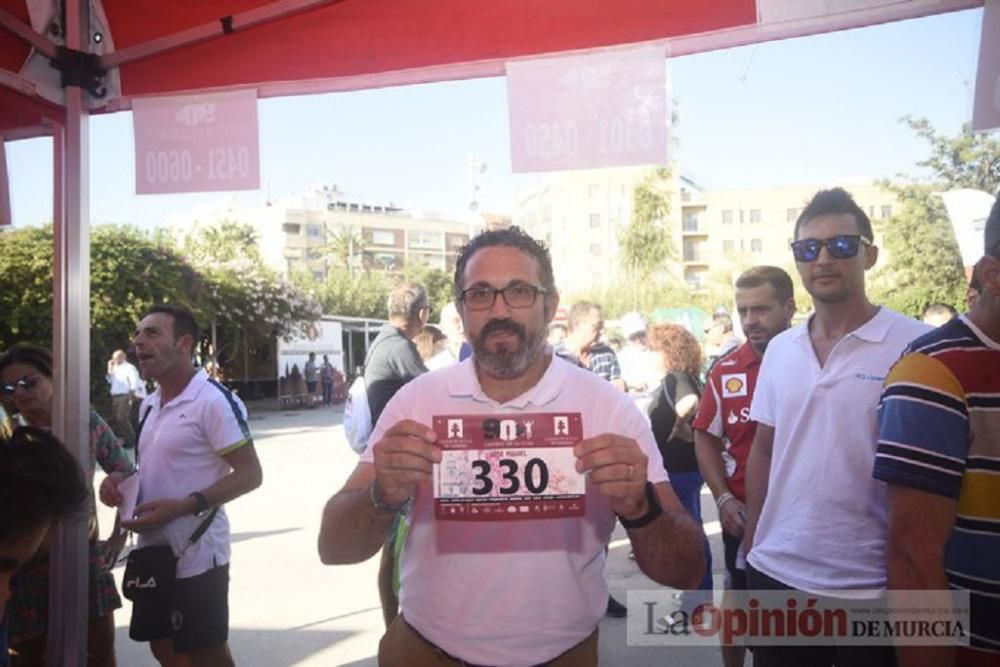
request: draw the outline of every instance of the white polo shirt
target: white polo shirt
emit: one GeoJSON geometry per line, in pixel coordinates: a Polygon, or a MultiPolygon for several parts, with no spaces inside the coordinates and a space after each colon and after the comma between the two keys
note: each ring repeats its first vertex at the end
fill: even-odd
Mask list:
{"type": "Polygon", "coordinates": [[[886,581],[885,547],[888,513],[886,485],[872,478],[878,431],[876,410],[885,377],[908,343],[929,330],[928,326],[882,307],[874,317],[839,341],[821,369],[808,334],[808,322],[785,331],[768,343],[751,406],[750,419],[775,428],[768,491],[747,562],[762,573],[798,590],[884,589],[886,581]]]}
{"type": "MultiPolygon", "coordinates": [[[[203,369],[199,369],[181,394],[165,405],[161,405],[159,388],[144,400],[140,410],[141,416],[149,412],[142,429],[138,445],[140,485],[139,502],[163,498],[184,498],[193,492],[204,490],[233,470],[222,456],[250,442],[252,438],[246,420],[246,409],[241,400],[220,384],[209,378],[203,369]]],[[[220,508],[208,529],[195,544],[189,547],[178,562],[177,578],[188,578],[230,561],[229,524],[224,508],[220,508]]],[[[178,555],[203,519],[189,515],[174,520],[159,530],[138,536],[138,546],[170,544],[178,555]]]]}
{"type": "MultiPolygon", "coordinates": [[[[588,483],[584,517],[495,522],[434,521],[432,490],[428,483],[417,488],[411,513],[412,524],[403,550],[400,568],[400,603],[403,615],[419,633],[451,655],[471,663],[494,665],[533,665],[550,660],[590,636],[605,613],[608,595],[605,577],[605,553],[615,521],[609,502],[588,483]]],[[[555,356],[538,384],[521,396],[501,405],[486,396],[479,385],[472,359],[416,378],[400,389],[385,408],[370,440],[377,443],[386,429],[405,418],[430,426],[434,415],[551,412],[581,412],[584,438],[610,432],[636,439],[649,460],[648,479],[655,483],[668,480],[647,421],[628,396],[597,376],[555,356]]],[[[368,448],[360,460],[371,463],[372,451],[368,448]]]]}

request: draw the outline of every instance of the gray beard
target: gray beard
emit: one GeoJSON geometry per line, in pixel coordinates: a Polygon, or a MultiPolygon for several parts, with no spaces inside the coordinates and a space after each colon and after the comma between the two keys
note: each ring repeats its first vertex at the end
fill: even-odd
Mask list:
{"type": "Polygon", "coordinates": [[[498,347],[496,351],[491,351],[485,344],[483,336],[472,341],[475,363],[484,372],[492,377],[500,379],[512,379],[523,375],[532,364],[539,359],[544,352],[546,342],[543,334],[540,332],[532,334],[519,335],[521,344],[516,351],[504,345],[498,347]]]}

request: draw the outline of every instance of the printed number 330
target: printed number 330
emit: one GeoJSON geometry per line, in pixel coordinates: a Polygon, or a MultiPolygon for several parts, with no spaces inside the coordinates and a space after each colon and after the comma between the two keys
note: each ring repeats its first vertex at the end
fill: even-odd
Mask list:
{"type": "MultiPolygon", "coordinates": [[[[525,465],[523,472],[523,480],[524,486],[531,494],[539,494],[544,492],[547,487],[549,479],[549,473],[544,460],[537,458],[531,458],[525,465]]],[[[503,470],[502,478],[507,484],[499,486],[498,490],[501,495],[510,495],[515,494],[521,489],[521,480],[518,476],[518,464],[516,460],[510,459],[502,459],[497,462],[503,470]]],[[[494,483],[489,476],[491,469],[490,463],[485,460],[474,460],[471,465],[478,471],[475,479],[483,484],[472,489],[473,494],[477,496],[489,495],[493,489],[494,483]]]]}

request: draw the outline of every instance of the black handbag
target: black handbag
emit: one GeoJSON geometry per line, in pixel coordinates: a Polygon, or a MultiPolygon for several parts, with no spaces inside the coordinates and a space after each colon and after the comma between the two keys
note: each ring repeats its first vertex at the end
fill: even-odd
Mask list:
{"type": "MultiPolygon", "coordinates": [[[[162,601],[168,598],[172,593],[176,577],[176,569],[178,558],[170,545],[152,545],[132,550],[129,554],[123,578],[123,596],[132,601],[151,602],[162,601]]],[[[215,507],[192,534],[185,550],[202,536],[216,516],[219,508],[215,507]]],[[[138,462],[139,436],[151,408],[148,408],[140,423],[136,439],[136,457],[138,462]]]]}

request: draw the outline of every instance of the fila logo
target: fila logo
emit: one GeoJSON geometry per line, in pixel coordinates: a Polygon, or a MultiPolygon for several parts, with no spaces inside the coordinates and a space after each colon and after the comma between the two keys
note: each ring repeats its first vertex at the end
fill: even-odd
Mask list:
{"type": "Polygon", "coordinates": [[[721,376],[722,396],[724,398],[744,397],[748,395],[746,373],[738,373],[734,374],[725,374],[721,376]]]}

